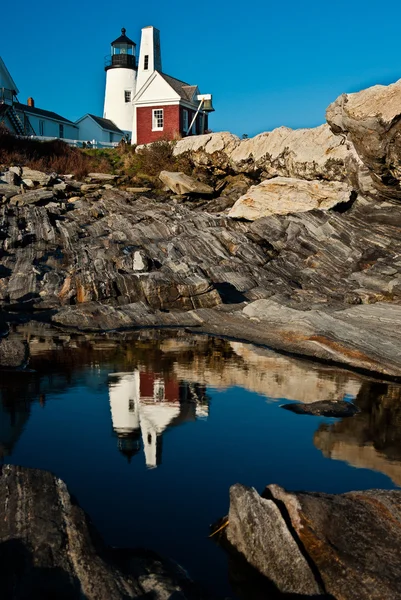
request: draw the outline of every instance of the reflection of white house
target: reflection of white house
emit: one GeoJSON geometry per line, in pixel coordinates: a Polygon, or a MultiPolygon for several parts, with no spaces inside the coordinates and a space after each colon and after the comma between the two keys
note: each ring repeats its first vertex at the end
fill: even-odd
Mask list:
{"type": "Polygon", "coordinates": [[[147,467],[153,468],[161,464],[162,434],[167,428],[185,422],[207,417],[209,409],[205,403],[198,403],[196,395],[188,384],[164,378],[151,373],[142,373],[137,370],[131,373],[110,374],[109,385],[109,395],[113,428],[119,439],[119,450],[130,458],[139,451],[141,437],[147,467]]]}

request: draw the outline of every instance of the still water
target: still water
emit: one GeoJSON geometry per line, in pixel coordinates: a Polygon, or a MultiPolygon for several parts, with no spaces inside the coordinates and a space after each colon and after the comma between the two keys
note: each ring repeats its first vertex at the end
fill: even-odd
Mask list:
{"type": "Polygon", "coordinates": [[[262,491],[269,482],[291,489],[337,492],[378,487],[390,489],[401,485],[401,391],[398,385],[379,382],[348,372],[290,358],[248,345],[215,339],[157,332],[106,337],[58,336],[46,329],[38,332],[27,327],[18,333],[31,344],[31,372],[0,375],[0,455],[4,462],[50,470],[63,479],[109,544],[122,547],[148,547],[176,560],[187,569],[192,577],[224,597],[237,597],[230,586],[225,553],[208,538],[210,524],[227,513],[229,486],[238,481],[262,491]],[[279,408],[285,402],[345,398],[354,401],[362,411],[350,419],[334,419],[297,415],[279,408]]]}

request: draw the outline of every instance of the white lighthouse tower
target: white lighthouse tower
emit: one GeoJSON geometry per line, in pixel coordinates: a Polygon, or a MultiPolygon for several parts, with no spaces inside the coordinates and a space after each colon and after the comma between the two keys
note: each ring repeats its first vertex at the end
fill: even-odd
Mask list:
{"type": "Polygon", "coordinates": [[[110,119],[122,130],[131,134],[133,121],[134,109],[132,101],[136,91],[136,81],[137,71],[135,51],[136,44],[126,36],[126,29],[122,28],[120,37],[113,41],[111,45],[111,57],[109,58],[105,67],[106,75],[105,104],[104,102],[104,118],[110,119]]]}

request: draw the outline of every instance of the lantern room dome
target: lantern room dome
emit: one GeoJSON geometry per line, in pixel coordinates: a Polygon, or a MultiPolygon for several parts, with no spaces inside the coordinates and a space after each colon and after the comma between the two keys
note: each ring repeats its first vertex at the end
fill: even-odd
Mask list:
{"type": "Polygon", "coordinates": [[[113,46],[119,44],[124,44],[136,46],[135,42],[130,39],[126,36],[126,29],[122,27],[121,32],[122,35],[115,40],[110,44],[113,46]]]}

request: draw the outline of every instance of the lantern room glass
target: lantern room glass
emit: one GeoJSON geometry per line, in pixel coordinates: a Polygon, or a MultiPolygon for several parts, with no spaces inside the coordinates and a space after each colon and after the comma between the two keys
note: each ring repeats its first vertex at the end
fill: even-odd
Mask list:
{"type": "Polygon", "coordinates": [[[134,46],[130,44],[124,43],[116,43],[116,44],[112,46],[112,54],[115,55],[123,54],[134,55],[134,46]]]}

